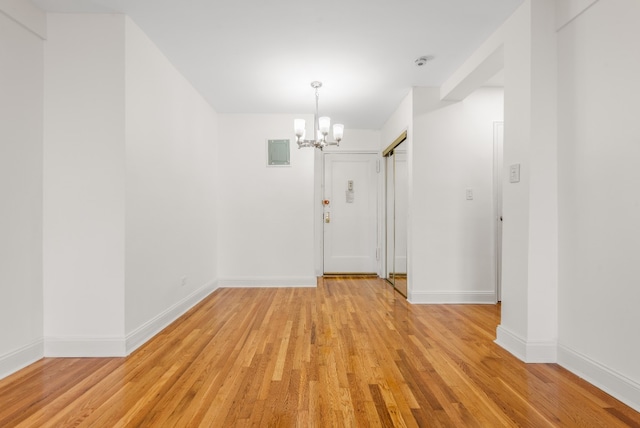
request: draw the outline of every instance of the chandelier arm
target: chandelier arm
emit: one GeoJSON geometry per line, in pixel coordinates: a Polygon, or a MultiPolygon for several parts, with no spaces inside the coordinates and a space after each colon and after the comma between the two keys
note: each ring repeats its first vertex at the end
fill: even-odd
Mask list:
{"type": "Polygon", "coordinates": [[[335,142],[331,143],[327,143],[322,141],[322,140],[317,141],[315,140],[304,140],[298,139],[297,142],[299,148],[308,147],[321,148],[327,145],[336,145],[336,143],[335,142]]]}

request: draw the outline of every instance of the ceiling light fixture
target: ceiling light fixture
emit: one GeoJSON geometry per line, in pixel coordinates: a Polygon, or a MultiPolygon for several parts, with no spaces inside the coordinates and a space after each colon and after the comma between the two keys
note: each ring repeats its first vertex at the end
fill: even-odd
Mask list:
{"type": "Polygon", "coordinates": [[[327,146],[338,146],[343,136],[344,128],[344,124],[333,124],[333,136],[336,141],[328,141],[327,138],[330,127],[330,118],[325,116],[319,118],[318,109],[319,92],[318,89],[322,86],[322,82],[318,81],[313,81],[310,86],[315,89],[315,96],[316,108],[314,116],[314,127],[315,139],[311,140],[305,140],[305,119],[294,119],[294,130],[299,148],[306,147],[315,147],[321,150],[327,146]]]}

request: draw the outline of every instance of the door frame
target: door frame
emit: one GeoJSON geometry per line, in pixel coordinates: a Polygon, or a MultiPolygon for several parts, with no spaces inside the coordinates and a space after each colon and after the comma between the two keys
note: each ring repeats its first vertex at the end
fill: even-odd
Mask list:
{"type": "Polygon", "coordinates": [[[494,272],[495,294],[496,303],[502,301],[502,231],[503,223],[502,216],[503,176],[504,166],[503,162],[504,142],[504,121],[495,121],[493,124],[493,156],[493,218],[494,232],[493,230],[494,260],[494,272]],[[501,142],[498,137],[500,128],[502,133],[501,142]]]}
{"type": "MultiPolygon", "coordinates": [[[[354,150],[333,149],[329,150],[316,150],[314,160],[314,180],[315,184],[314,189],[314,216],[315,268],[316,276],[321,277],[324,273],[324,207],[322,203],[324,192],[325,183],[324,170],[325,170],[324,159],[324,154],[351,155],[357,154],[370,155],[379,155],[380,151],[370,150],[354,150]]],[[[378,275],[382,275],[381,260],[382,259],[381,252],[381,209],[382,192],[384,188],[380,177],[384,176],[382,163],[378,159],[377,166],[377,171],[376,190],[377,198],[376,221],[376,258],[378,275]]]]}

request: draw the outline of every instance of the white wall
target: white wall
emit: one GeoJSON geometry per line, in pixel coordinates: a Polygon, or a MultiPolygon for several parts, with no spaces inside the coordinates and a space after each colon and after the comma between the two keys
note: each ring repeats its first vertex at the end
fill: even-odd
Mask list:
{"type": "Polygon", "coordinates": [[[461,102],[440,101],[440,88],[422,88],[416,87],[408,94],[381,129],[381,148],[386,148],[403,130],[407,130],[408,184],[407,254],[408,260],[408,298],[412,303],[477,302],[495,302],[495,283],[493,249],[493,122],[503,120],[503,91],[498,88],[482,88],[461,102]],[[466,201],[466,188],[473,188],[474,201],[466,201]]]}
{"type": "Polygon", "coordinates": [[[564,26],[579,15],[588,8],[600,0],[556,0],[556,27],[559,29],[564,26]]]}
{"type": "MultiPolygon", "coordinates": [[[[314,265],[314,196],[316,192],[314,182],[314,157],[317,150],[309,148],[298,149],[293,134],[293,121],[296,115],[219,115],[218,177],[220,181],[218,205],[218,257],[220,286],[315,286],[316,280],[314,265]],[[267,167],[266,139],[291,139],[291,167],[267,167]]],[[[307,122],[312,124],[313,116],[306,115],[307,122]]]]}
{"type": "Polygon", "coordinates": [[[414,117],[413,122],[413,151],[412,242],[410,259],[412,286],[408,298],[413,303],[462,303],[466,302],[487,303],[495,302],[495,268],[493,252],[493,124],[503,120],[503,91],[499,88],[482,88],[474,92],[463,101],[455,103],[440,101],[440,88],[413,88],[414,117]],[[473,200],[466,200],[466,189],[473,190],[473,200]]]}
{"type": "Polygon", "coordinates": [[[27,2],[22,0],[0,0],[0,13],[6,16],[23,27],[30,32],[42,39],[46,39],[46,29],[47,25],[46,20],[46,13],[40,9],[31,2],[27,2]]]}
{"type": "Polygon", "coordinates": [[[342,153],[346,152],[353,151],[376,152],[379,151],[380,143],[380,131],[376,130],[358,129],[345,129],[345,133],[344,138],[339,147],[330,146],[324,149],[325,153],[334,152],[342,153]]]}
{"type": "Polygon", "coordinates": [[[529,168],[528,147],[531,130],[530,117],[531,113],[530,96],[531,63],[530,52],[531,37],[530,6],[528,1],[516,11],[504,25],[505,30],[505,113],[504,142],[503,201],[502,292],[502,307],[501,328],[510,335],[526,342],[528,323],[527,315],[528,259],[529,232],[528,228],[529,194],[529,168]],[[520,164],[520,183],[509,183],[507,172],[511,164],[520,164]]]}
{"type": "Polygon", "coordinates": [[[387,120],[380,131],[380,151],[381,151],[388,147],[403,131],[407,131],[407,139],[411,139],[413,115],[413,88],[403,99],[392,114],[387,120]]]}
{"type": "Polygon", "coordinates": [[[640,181],[636,166],[640,153],[637,99],[640,94],[638,79],[640,61],[632,53],[640,35],[636,24],[640,16],[640,6],[633,0],[594,1],[590,0],[526,1],[479,51],[494,52],[497,45],[504,44],[505,89],[505,167],[516,162],[521,164],[521,182],[510,184],[506,170],[504,174],[503,304],[497,342],[525,361],[556,361],[638,410],[640,406],[640,350],[634,329],[640,322],[635,304],[640,298],[637,285],[640,236],[637,224],[640,208],[634,195],[634,185],[640,181]]]}
{"type": "Polygon", "coordinates": [[[0,11],[0,135],[0,370],[0,378],[34,361],[43,355],[42,294],[42,186],[43,44],[42,39],[0,11]]]}
{"type": "MultiPolygon", "coordinates": [[[[538,0],[531,2],[531,78],[530,82],[531,128],[530,143],[528,149],[530,167],[529,174],[529,246],[528,269],[528,323],[527,340],[541,349],[539,362],[552,362],[556,360],[557,331],[558,261],[558,193],[557,182],[558,178],[557,157],[558,144],[557,131],[557,66],[556,5],[555,0],[538,0]],[[545,355],[544,347],[550,348],[551,352],[545,355]]],[[[532,351],[528,356],[528,361],[538,360],[532,351]]],[[[505,155],[505,165],[510,165],[509,158],[505,155]]]]}
{"type": "MultiPolygon", "coordinates": [[[[502,311],[501,323],[497,332],[497,342],[527,362],[552,362],[556,360],[557,338],[557,297],[558,293],[557,266],[557,99],[556,8],[556,3],[551,0],[526,1],[469,59],[460,69],[470,73],[487,65],[482,55],[494,58],[495,52],[503,52],[505,84],[504,103],[504,168],[503,172],[502,311]],[[511,165],[520,165],[520,180],[516,183],[510,183],[508,172],[511,165]]],[[[468,81],[459,73],[454,73],[455,79],[446,86],[455,88],[458,83],[468,81]]]]}
{"type": "MultiPolygon", "coordinates": [[[[213,289],[217,274],[216,270],[217,248],[216,229],[217,217],[216,196],[217,163],[216,154],[217,132],[217,115],[211,107],[138,27],[126,17],[126,255],[126,335],[142,335],[133,339],[139,344],[146,334],[144,330],[160,316],[169,315],[175,305],[190,306],[213,289]]],[[[164,321],[155,327],[164,326],[164,321]]]]}
{"type": "Polygon", "coordinates": [[[503,299],[501,324],[498,330],[498,342],[527,362],[552,362],[556,361],[557,327],[557,156],[556,74],[557,66],[555,26],[555,3],[550,0],[538,1],[526,1],[505,25],[505,109],[503,195],[503,232],[502,295],[503,299]],[[509,166],[520,164],[520,182],[510,184],[508,174],[509,166]]]}
{"type": "Polygon", "coordinates": [[[640,316],[637,306],[640,301],[640,226],[640,199],[637,195],[637,187],[640,182],[640,128],[638,100],[640,96],[640,57],[632,52],[637,52],[640,38],[640,3],[634,0],[609,0],[598,2],[559,31],[559,221],[560,229],[559,362],[610,392],[640,411],[640,343],[637,339],[640,316]]]}
{"type": "Polygon", "coordinates": [[[125,270],[124,257],[125,239],[125,94],[124,15],[89,15],[49,14],[48,19],[48,38],[45,49],[44,186],[44,315],[45,353],[51,356],[77,355],[82,348],[84,355],[124,355],[124,292],[125,270]]]}
{"type": "Polygon", "coordinates": [[[51,14],[49,18],[49,37],[45,50],[44,263],[44,314],[45,354],[49,356],[103,356],[126,355],[216,288],[216,148],[217,114],[178,72],[132,21],[123,15],[51,14]]]}

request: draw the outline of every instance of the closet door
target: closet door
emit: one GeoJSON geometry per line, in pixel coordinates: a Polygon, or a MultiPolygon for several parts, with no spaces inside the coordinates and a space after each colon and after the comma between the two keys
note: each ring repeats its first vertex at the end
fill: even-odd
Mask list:
{"type": "Polygon", "coordinates": [[[408,158],[406,148],[406,132],[400,136],[384,151],[386,178],[385,202],[386,232],[385,236],[386,248],[385,256],[386,270],[386,278],[400,294],[406,297],[408,292],[407,279],[407,230],[408,208],[408,158]]]}

